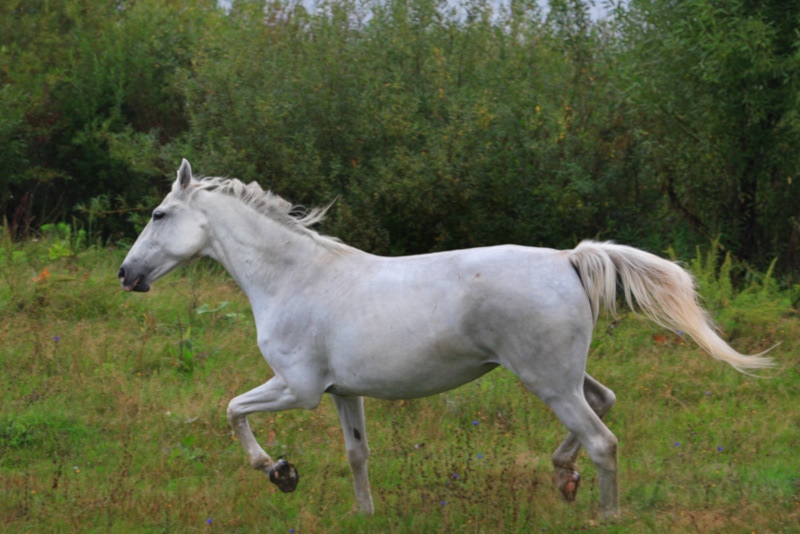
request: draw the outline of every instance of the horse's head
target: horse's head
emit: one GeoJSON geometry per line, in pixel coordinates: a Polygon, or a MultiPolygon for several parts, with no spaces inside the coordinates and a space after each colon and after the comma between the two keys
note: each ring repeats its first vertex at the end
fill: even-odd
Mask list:
{"type": "Polygon", "coordinates": [[[132,247],[122,265],[118,274],[123,290],[149,292],[150,285],[180,264],[200,255],[207,241],[207,218],[200,212],[189,204],[189,189],[193,181],[190,163],[184,159],[181,165],[171,191],[153,212],[152,217],[132,247]]]}

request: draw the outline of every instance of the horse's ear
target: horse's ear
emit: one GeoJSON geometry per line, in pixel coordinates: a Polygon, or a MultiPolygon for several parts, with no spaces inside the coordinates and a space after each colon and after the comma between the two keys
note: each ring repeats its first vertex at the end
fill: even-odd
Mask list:
{"type": "Polygon", "coordinates": [[[189,185],[193,179],[191,167],[188,161],[184,158],[179,169],[177,173],[177,180],[180,185],[181,189],[186,189],[189,185]]]}

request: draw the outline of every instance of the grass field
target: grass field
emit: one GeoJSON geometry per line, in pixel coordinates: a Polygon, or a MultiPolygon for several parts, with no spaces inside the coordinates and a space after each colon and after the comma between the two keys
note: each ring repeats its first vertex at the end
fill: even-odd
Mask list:
{"type": "Polygon", "coordinates": [[[735,348],[752,353],[782,342],[772,353],[781,365],[762,379],[745,376],[709,357],[684,338],[659,329],[629,314],[597,324],[588,371],[616,392],[619,402],[605,420],[620,442],[621,521],[611,525],[596,525],[598,492],[592,464],[582,455],[582,486],[575,504],[564,503],[551,480],[550,455],[566,433],[554,416],[509,373],[500,369],[461,389],[426,399],[393,403],[369,399],[366,403],[375,516],[354,515],[351,479],[334,407],[326,398],[316,411],[252,415],[253,430],[272,456],[287,456],[297,467],[302,478],[295,494],[280,494],[261,473],[251,470],[241,446],[232,439],[224,414],[230,398],[269,379],[270,370],[258,352],[249,304],[228,276],[204,261],[163,278],[148,295],[122,293],[115,275],[125,251],[72,246],[76,238],[62,233],[18,246],[5,238],[0,258],[0,366],[3,386],[0,407],[0,527],[5,532],[431,532],[558,532],[580,530],[607,532],[800,532],[800,352],[795,344],[800,328],[789,294],[760,278],[746,291],[735,294],[722,274],[703,257],[693,261],[703,293],[735,348]]]}

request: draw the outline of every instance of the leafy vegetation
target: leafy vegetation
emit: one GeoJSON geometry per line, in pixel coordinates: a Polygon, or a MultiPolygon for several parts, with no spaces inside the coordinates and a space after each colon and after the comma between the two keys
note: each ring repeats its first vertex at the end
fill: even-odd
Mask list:
{"type": "Polygon", "coordinates": [[[745,290],[734,289],[730,274],[739,265],[714,246],[701,248],[690,262],[707,303],[739,350],[756,353],[783,341],[772,353],[781,366],[762,379],[742,375],[702,353],[692,343],[629,314],[597,324],[588,371],[617,392],[619,402],[605,420],[620,440],[620,477],[623,519],[616,525],[596,526],[597,482],[592,464],[582,455],[582,486],[575,504],[564,503],[551,480],[550,455],[566,433],[549,410],[505,370],[497,370],[460,389],[426,399],[398,402],[367,400],[368,435],[373,454],[370,464],[377,513],[372,518],[353,514],[352,484],[335,409],[327,400],[316,410],[253,415],[250,420],[257,437],[274,456],[285,456],[295,462],[303,478],[295,494],[280,494],[263,475],[250,469],[240,445],[232,439],[225,415],[228,399],[267,380],[271,374],[256,347],[252,316],[246,299],[219,267],[201,261],[164,279],[146,296],[121,292],[115,275],[125,251],[88,244],[76,246],[73,232],[54,228],[37,241],[13,242],[6,231],[0,255],[0,340],[0,373],[4,379],[0,408],[0,519],[8,532],[174,532],[216,528],[229,532],[358,532],[485,531],[530,532],[594,529],[605,532],[785,532],[800,520],[800,423],[796,408],[800,395],[800,355],[792,342],[800,333],[790,294],[778,288],[771,276],[751,274],[745,290]]]}
{"type": "Polygon", "coordinates": [[[583,0],[552,0],[544,11],[535,0],[514,0],[501,6],[487,1],[401,0],[327,0],[310,13],[298,1],[235,1],[225,10],[212,0],[170,1],[9,0],[0,7],[0,206],[15,240],[37,234],[43,224],[65,222],[94,242],[113,243],[132,236],[166,188],[182,156],[190,158],[199,172],[254,180],[301,205],[323,205],[338,198],[329,223],[329,232],[372,252],[402,254],[503,242],[568,248],[584,237],[608,238],[660,252],[671,246],[684,258],[713,238],[750,270],[766,271],[777,257],[773,272],[785,288],[794,283],[800,243],[794,198],[800,197],[797,35],[800,7],[776,0],[762,2],[695,0],[680,3],[640,0],[613,9],[608,20],[593,21],[583,0]]]}

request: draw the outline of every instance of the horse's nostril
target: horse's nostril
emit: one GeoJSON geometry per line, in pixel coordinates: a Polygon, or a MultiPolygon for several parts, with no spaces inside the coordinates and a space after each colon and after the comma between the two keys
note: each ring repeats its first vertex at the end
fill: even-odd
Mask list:
{"type": "Polygon", "coordinates": [[[118,272],[118,278],[123,279],[125,275],[125,271],[124,268],[120,268],[118,272]]]}

